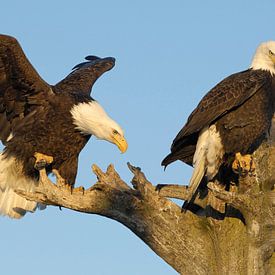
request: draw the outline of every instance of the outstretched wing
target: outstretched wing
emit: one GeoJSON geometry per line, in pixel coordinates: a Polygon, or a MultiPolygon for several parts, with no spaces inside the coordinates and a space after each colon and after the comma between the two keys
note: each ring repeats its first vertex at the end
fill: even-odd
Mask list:
{"type": "Polygon", "coordinates": [[[115,59],[112,57],[100,58],[96,56],[88,56],[84,59],[89,60],[79,64],[74,67],[72,72],[64,79],[58,83],[54,86],[55,90],[60,92],[64,91],[69,92],[76,92],[83,93],[89,95],[91,91],[92,87],[95,82],[101,75],[107,71],[112,69],[115,64],[115,59]]]}
{"type": "Polygon", "coordinates": [[[205,127],[213,123],[227,113],[241,105],[258,91],[271,85],[272,81],[271,77],[262,70],[250,70],[252,69],[234,74],[224,79],[206,94],[202,99],[196,108],[191,114],[188,119],[187,122],[177,135],[172,144],[171,149],[171,153],[163,160],[162,165],[166,166],[170,163],[178,159],[180,159],[186,163],[191,164],[199,132],[205,127]]]}
{"type": "Polygon", "coordinates": [[[28,60],[19,44],[15,38],[5,35],[0,35],[0,138],[3,143],[5,143],[15,127],[24,121],[26,117],[32,113],[39,105],[39,98],[43,99],[45,94],[50,92],[51,88],[39,75],[28,60]]]}

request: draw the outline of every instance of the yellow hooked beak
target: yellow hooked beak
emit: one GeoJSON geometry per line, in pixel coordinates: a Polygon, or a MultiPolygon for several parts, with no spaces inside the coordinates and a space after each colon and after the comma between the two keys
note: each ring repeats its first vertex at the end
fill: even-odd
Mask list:
{"type": "Polygon", "coordinates": [[[117,146],[121,152],[122,153],[126,152],[126,151],[128,147],[128,145],[126,139],[118,133],[114,133],[112,137],[112,139],[113,143],[117,145],[117,146]]]}

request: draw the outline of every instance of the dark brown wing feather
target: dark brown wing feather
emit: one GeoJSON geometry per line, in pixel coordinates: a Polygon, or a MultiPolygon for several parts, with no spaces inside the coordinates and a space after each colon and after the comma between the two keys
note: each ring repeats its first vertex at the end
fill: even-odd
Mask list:
{"type": "Polygon", "coordinates": [[[188,119],[187,122],[177,135],[172,144],[171,149],[171,153],[162,161],[162,165],[166,166],[172,162],[179,159],[191,165],[199,131],[218,120],[219,118],[241,105],[258,91],[262,89],[265,86],[270,86],[272,81],[270,74],[261,70],[247,70],[232,75],[224,79],[207,93],[202,99],[196,108],[191,114],[188,119]]]}
{"type": "Polygon", "coordinates": [[[115,64],[115,59],[112,57],[100,58],[96,56],[88,56],[84,59],[89,60],[86,62],[80,63],[73,68],[73,72],[71,73],[64,79],[55,85],[55,90],[58,91],[74,92],[83,93],[89,95],[91,91],[92,87],[95,82],[101,75],[107,71],[112,69],[115,64]]]}
{"type": "Polygon", "coordinates": [[[0,35],[0,138],[4,145],[11,132],[20,124],[24,123],[27,116],[33,112],[41,103],[45,97],[45,93],[49,93],[50,87],[39,75],[28,60],[16,39],[12,37],[4,35],[0,35]]]}

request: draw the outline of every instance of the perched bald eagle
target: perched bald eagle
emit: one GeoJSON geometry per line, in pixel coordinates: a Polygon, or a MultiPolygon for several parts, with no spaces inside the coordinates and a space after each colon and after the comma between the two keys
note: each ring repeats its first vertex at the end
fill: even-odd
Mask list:
{"type": "Polygon", "coordinates": [[[105,72],[113,68],[116,60],[112,57],[102,58],[94,56],[85,57],[87,61],[76,65],[68,76],[54,86],[47,84],[38,74],[28,60],[16,39],[5,35],[0,35],[0,138],[5,147],[0,157],[0,213],[15,218],[20,218],[28,211],[34,211],[37,207],[37,203],[26,200],[15,193],[13,189],[22,189],[30,192],[38,182],[39,172],[34,168],[35,162],[35,154],[40,153],[53,158],[52,162],[47,168],[48,173],[56,169],[67,184],[74,185],[77,171],[79,153],[92,135],[117,145],[121,152],[126,152],[127,144],[122,129],[114,120],[110,118],[98,102],[90,96],[91,89],[96,80],[105,72]]]}
{"type": "Polygon", "coordinates": [[[275,41],[270,41],[261,44],[257,49],[249,69],[229,76],[220,82],[205,95],[195,109],[188,118],[187,122],[177,135],[174,140],[171,147],[171,153],[161,162],[164,167],[177,160],[180,160],[194,167],[193,173],[188,187],[190,191],[187,203],[193,198],[196,191],[203,179],[208,182],[214,179],[217,175],[222,164],[235,157],[235,154],[244,155],[253,153],[261,143],[268,133],[271,126],[271,122],[274,111],[275,73],[275,41]]]}

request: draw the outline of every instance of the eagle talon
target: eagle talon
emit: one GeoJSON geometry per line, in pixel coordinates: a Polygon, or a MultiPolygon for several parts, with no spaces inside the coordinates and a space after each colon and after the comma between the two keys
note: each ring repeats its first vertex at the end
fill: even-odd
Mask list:
{"type": "Polygon", "coordinates": [[[233,161],[232,168],[233,172],[243,177],[248,176],[246,175],[253,176],[255,173],[255,163],[254,163],[252,155],[246,154],[248,155],[241,155],[240,153],[236,153],[234,163],[233,161]]]}
{"type": "Polygon", "coordinates": [[[68,190],[68,193],[69,191],[72,196],[73,192],[74,189],[72,185],[66,183],[64,187],[66,187],[64,188],[68,190]]]}
{"type": "Polygon", "coordinates": [[[34,166],[34,167],[36,170],[40,170],[44,169],[53,162],[53,157],[51,156],[45,155],[41,153],[35,152],[34,156],[36,159],[34,166]]]}

